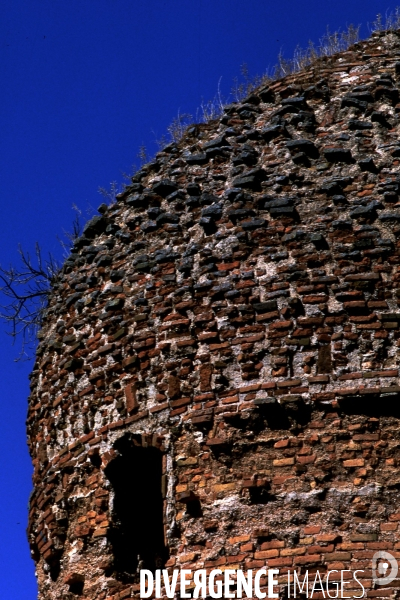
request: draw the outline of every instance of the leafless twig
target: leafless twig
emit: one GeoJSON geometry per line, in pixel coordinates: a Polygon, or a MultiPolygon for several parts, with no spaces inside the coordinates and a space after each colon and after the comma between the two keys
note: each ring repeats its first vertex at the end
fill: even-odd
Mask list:
{"type": "Polygon", "coordinates": [[[33,258],[19,246],[20,264],[18,268],[12,265],[8,268],[0,266],[0,293],[6,302],[0,306],[0,318],[4,320],[8,328],[7,333],[13,338],[13,342],[20,336],[22,340],[22,346],[19,358],[29,357],[27,350],[32,348],[36,342],[38,330],[40,329],[47,304],[51,286],[55,281],[60,268],[56,260],[50,254],[48,258],[43,258],[40,247],[36,244],[33,258]]]}
{"type": "Polygon", "coordinates": [[[181,114],[179,110],[177,116],[173,120],[167,129],[172,141],[179,142],[182,138],[187,128],[193,121],[193,116],[188,113],[183,113],[181,114]]]}
{"type": "Polygon", "coordinates": [[[116,198],[117,196],[122,190],[116,181],[114,181],[110,183],[110,189],[107,190],[107,189],[103,187],[98,187],[98,191],[105,199],[110,205],[114,204],[116,202],[116,198]]]}

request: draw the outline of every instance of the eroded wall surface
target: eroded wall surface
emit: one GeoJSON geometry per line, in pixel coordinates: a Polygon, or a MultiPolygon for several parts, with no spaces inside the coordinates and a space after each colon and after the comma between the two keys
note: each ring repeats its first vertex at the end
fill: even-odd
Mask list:
{"type": "Polygon", "coordinates": [[[280,568],[283,583],[285,570],[363,569],[368,596],[395,595],[397,582],[386,588],[372,589],[371,560],[376,550],[387,550],[398,557],[400,402],[398,362],[400,339],[400,218],[399,123],[400,46],[398,34],[382,34],[255,92],[241,102],[230,105],[220,119],[191,127],[179,143],[169,145],[137,173],[114,205],[100,207],[100,215],[88,223],[54,285],[31,378],[28,431],[35,472],[30,508],[29,537],[43,600],[83,598],[109,600],[138,597],[138,568],[280,568]]]}

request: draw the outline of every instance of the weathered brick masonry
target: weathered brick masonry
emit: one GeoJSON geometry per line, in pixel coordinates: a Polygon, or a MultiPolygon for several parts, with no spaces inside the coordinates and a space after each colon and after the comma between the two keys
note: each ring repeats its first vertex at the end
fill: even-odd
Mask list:
{"type": "Polygon", "coordinates": [[[180,143],[169,145],[132,178],[132,183],[111,207],[102,206],[74,247],[51,294],[32,375],[28,427],[35,485],[30,504],[29,538],[38,573],[40,598],[115,600],[138,596],[137,570],[141,567],[198,568],[279,568],[282,580],[286,570],[365,569],[363,581],[369,596],[397,596],[397,580],[388,588],[372,588],[371,557],[379,549],[400,557],[399,525],[400,397],[399,363],[400,345],[400,36],[391,33],[375,35],[339,55],[318,60],[311,68],[261,88],[240,103],[229,105],[221,119],[191,127],[180,143]]]}

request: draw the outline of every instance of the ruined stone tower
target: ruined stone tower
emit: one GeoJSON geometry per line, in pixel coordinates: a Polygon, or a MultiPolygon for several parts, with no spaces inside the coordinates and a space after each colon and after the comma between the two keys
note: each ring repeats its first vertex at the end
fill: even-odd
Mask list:
{"type": "Polygon", "coordinates": [[[29,539],[37,570],[41,600],[72,599],[120,600],[137,596],[139,568],[280,568],[283,586],[285,570],[364,569],[364,586],[375,596],[395,596],[396,585],[371,591],[371,558],[378,549],[398,555],[400,428],[400,385],[398,365],[400,350],[400,36],[386,32],[256,91],[240,103],[229,105],[220,119],[191,127],[179,143],[170,144],[132,178],[132,183],[111,207],[101,206],[66,261],[50,297],[31,380],[28,431],[35,472],[30,507],[29,539]]]}

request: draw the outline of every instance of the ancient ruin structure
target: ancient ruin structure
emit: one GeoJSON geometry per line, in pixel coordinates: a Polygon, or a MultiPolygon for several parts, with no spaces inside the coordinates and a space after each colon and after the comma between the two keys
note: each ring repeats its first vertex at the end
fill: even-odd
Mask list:
{"type": "Polygon", "coordinates": [[[371,596],[394,596],[397,584],[372,590],[371,558],[378,549],[399,555],[400,384],[398,362],[400,351],[400,35],[383,32],[331,58],[322,58],[306,70],[264,86],[239,103],[228,106],[220,120],[190,127],[180,142],[170,144],[132,178],[132,183],[109,208],[103,204],[74,246],[51,293],[31,381],[28,428],[34,471],[34,489],[30,502],[29,538],[37,569],[41,599],[120,600],[137,596],[139,568],[279,568],[283,587],[285,570],[364,569],[363,583],[371,596]]]}

